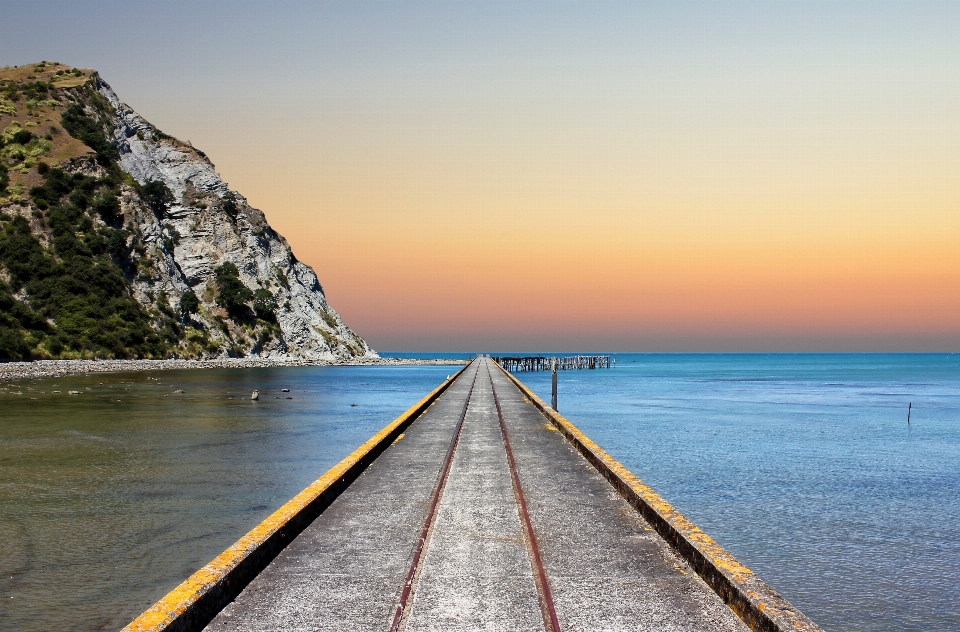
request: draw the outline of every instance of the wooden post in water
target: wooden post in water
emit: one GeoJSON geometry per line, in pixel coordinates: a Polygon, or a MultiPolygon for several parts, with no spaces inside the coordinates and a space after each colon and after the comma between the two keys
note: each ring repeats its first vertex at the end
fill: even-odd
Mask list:
{"type": "Polygon", "coordinates": [[[910,424],[910,419],[912,406],[912,402],[911,401],[908,405],[908,415],[907,420],[909,426],[910,424]]]}
{"type": "Polygon", "coordinates": [[[557,372],[557,361],[554,357],[551,362],[552,378],[552,398],[551,402],[553,410],[558,412],[557,393],[557,378],[558,380],[557,372]]]}

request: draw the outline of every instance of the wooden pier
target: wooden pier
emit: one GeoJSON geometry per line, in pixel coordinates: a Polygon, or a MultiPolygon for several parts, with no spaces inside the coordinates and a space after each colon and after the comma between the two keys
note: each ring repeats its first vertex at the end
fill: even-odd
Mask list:
{"type": "Polygon", "coordinates": [[[496,356],[491,358],[505,369],[511,372],[519,372],[552,370],[553,362],[556,362],[557,370],[567,370],[613,368],[616,363],[615,359],[608,355],[574,355],[572,356],[496,356]]]}

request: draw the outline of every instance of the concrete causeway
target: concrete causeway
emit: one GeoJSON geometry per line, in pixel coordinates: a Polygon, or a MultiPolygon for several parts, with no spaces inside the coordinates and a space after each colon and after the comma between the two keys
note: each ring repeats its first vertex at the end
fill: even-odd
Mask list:
{"type": "Polygon", "coordinates": [[[514,382],[487,358],[478,358],[351,484],[214,618],[205,629],[218,632],[249,630],[445,630],[550,630],[552,611],[561,630],[745,630],[749,628],[574,446],[514,382]],[[494,393],[495,387],[521,490],[513,484],[494,393]],[[521,496],[534,534],[525,532],[521,496]],[[409,576],[409,596],[401,608],[402,589],[409,576]],[[537,583],[539,558],[548,585],[537,583]],[[416,553],[421,532],[426,535],[419,558],[416,553]],[[448,473],[442,476],[450,454],[448,473]]]}

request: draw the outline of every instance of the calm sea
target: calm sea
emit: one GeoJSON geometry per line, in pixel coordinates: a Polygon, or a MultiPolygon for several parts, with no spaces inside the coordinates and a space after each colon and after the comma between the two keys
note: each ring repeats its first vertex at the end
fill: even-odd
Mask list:
{"type": "MultiPolygon", "coordinates": [[[[559,410],[826,630],[960,630],[960,389],[960,355],[622,355],[615,370],[561,372],[559,410]]],[[[453,372],[451,367],[332,367],[136,373],[15,382],[0,397],[0,620],[2,630],[70,630],[117,629],[206,562],[453,372]],[[258,403],[248,401],[254,387],[262,394],[258,403]]],[[[547,400],[550,388],[547,372],[518,375],[547,400]]]]}
{"type": "MultiPolygon", "coordinates": [[[[618,355],[616,369],[560,372],[558,410],[826,630],[955,631],[960,629],[960,355],[789,354],[759,355],[618,355]]],[[[517,374],[549,403],[549,373],[517,374]]]]}

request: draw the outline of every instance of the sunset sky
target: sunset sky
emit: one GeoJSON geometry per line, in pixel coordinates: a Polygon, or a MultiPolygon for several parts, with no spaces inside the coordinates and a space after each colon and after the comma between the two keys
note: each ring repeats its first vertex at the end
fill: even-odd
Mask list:
{"type": "Polygon", "coordinates": [[[245,195],[291,243],[298,258],[314,267],[335,310],[377,350],[816,351],[960,351],[960,2],[374,2],[310,3],[196,2],[31,2],[4,3],[0,66],[48,60],[98,69],[123,100],[161,129],[206,151],[230,186],[245,195]]]}

